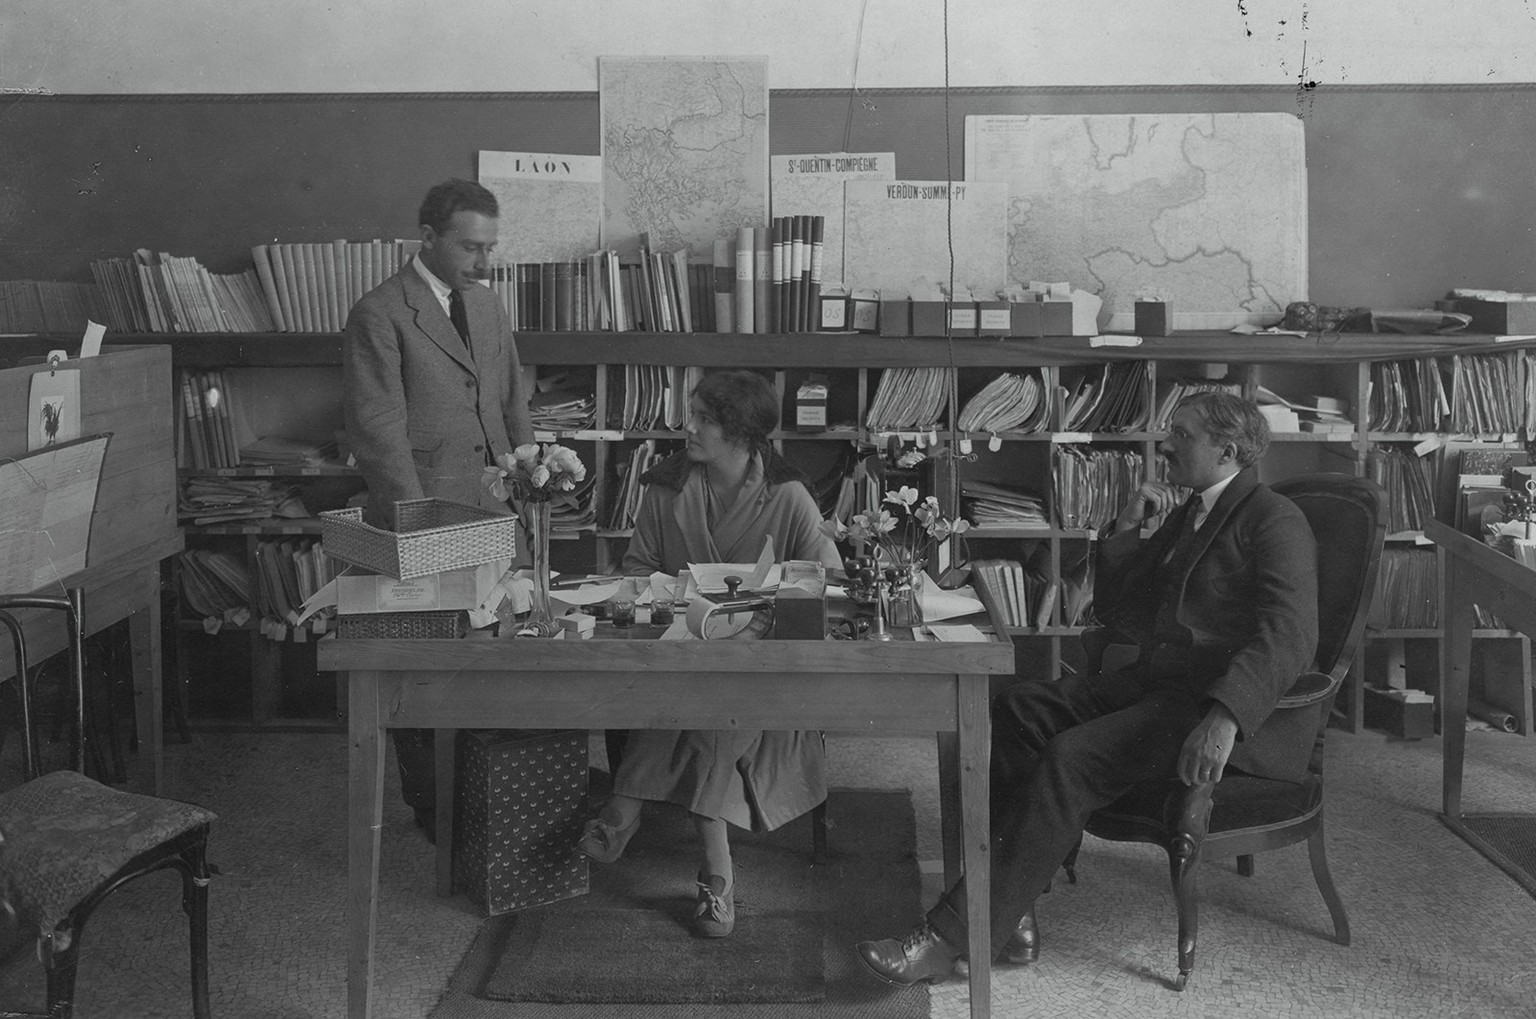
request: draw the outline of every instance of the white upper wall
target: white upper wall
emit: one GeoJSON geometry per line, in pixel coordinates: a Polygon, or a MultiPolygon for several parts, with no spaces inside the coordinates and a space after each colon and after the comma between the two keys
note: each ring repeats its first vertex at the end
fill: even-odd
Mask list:
{"type": "MultiPolygon", "coordinates": [[[[773,88],[914,88],[944,84],[944,0],[437,0],[249,0],[0,0],[0,92],[127,93],[523,92],[596,90],[598,55],[768,55],[773,88]]],[[[949,78],[952,86],[1224,85],[1493,83],[1536,81],[1536,3],[1524,0],[948,0],[949,78]]]]}

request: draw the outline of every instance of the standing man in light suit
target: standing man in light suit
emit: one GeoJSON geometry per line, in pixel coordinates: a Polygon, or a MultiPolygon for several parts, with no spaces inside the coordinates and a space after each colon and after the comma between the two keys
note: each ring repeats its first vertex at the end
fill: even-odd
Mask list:
{"type": "MultiPolygon", "coordinates": [[[[348,317],[343,340],[344,425],[370,494],[364,518],[376,526],[393,529],[395,501],[435,497],[506,512],[505,504],[491,498],[481,482],[483,469],[497,456],[535,439],[512,328],[496,296],[480,283],[489,277],[490,257],[497,240],[498,201],[487,189],[471,181],[452,179],[432,187],[419,209],[422,246],[410,263],[359,300],[348,317]]],[[[434,829],[435,793],[431,730],[394,730],[404,797],[431,838],[434,829]]]]}

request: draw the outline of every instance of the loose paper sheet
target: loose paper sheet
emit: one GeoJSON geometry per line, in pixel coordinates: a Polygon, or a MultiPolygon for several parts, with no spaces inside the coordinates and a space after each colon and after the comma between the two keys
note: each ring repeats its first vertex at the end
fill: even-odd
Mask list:
{"type": "Polygon", "coordinates": [[[54,585],[86,566],[91,526],[101,468],[109,436],[102,435],[71,443],[55,445],[18,459],[0,461],[0,593],[30,593],[54,585]]]}

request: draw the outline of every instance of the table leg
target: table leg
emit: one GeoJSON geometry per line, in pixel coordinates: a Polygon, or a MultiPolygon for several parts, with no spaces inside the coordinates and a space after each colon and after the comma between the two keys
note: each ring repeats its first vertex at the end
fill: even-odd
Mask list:
{"type": "Polygon", "coordinates": [[[963,831],[961,817],[960,774],[960,751],[957,733],[940,731],[936,736],[940,798],[943,878],[944,891],[953,885],[963,876],[963,831]]]}
{"type": "Polygon", "coordinates": [[[989,772],[990,749],[989,683],[987,675],[962,675],[957,677],[957,709],[963,853],[966,887],[971,1009],[972,1019],[987,1019],[990,1015],[990,973],[992,952],[990,920],[989,772]]]}
{"type": "Polygon", "coordinates": [[[454,819],[455,755],[457,729],[438,729],[434,731],[435,819],[435,837],[436,890],[440,897],[452,896],[452,836],[454,819]]]}
{"type": "Polygon", "coordinates": [[[142,571],[141,586],[143,593],[142,607],[129,614],[129,634],[134,691],[135,717],[139,746],[134,766],[136,788],[163,795],[164,769],[163,746],[164,742],[161,627],[158,565],[142,571]]]}
{"type": "Polygon", "coordinates": [[[372,1003],[371,978],[375,940],[383,799],[385,748],[378,694],[381,673],[359,671],[349,673],[349,719],[348,890],[346,910],[347,973],[347,1014],[350,1019],[369,1019],[372,1003]]]}
{"type": "Polygon", "coordinates": [[[1443,814],[1450,819],[1460,819],[1466,733],[1465,726],[1469,693],[1473,594],[1453,555],[1440,556],[1443,579],[1442,611],[1445,618],[1445,631],[1442,640],[1442,684],[1440,698],[1443,764],[1443,814]]]}

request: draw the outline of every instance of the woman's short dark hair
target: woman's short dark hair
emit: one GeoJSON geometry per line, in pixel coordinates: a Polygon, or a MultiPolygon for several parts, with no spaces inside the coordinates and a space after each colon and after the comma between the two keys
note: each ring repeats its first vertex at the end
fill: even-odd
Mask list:
{"type": "Polygon", "coordinates": [[[1228,392],[1214,390],[1194,393],[1180,401],[1177,409],[1190,408],[1199,415],[1212,441],[1218,446],[1233,443],[1236,453],[1236,460],[1240,468],[1246,468],[1257,462],[1263,455],[1270,441],[1270,431],[1268,423],[1255,402],[1228,392]]]}
{"type": "Polygon", "coordinates": [[[476,182],[454,178],[436,185],[430,189],[420,207],[418,219],[419,225],[429,226],[439,234],[448,230],[450,218],[459,211],[471,211],[493,218],[499,217],[499,204],[493,193],[476,182]]]}
{"type": "Polygon", "coordinates": [[[749,370],[724,370],[706,375],[695,387],[691,395],[699,400],[719,424],[725,437],[760,451],[768,446],[770,434],[779,424],[778,397],[773,387],[763,376],[749,370]]]}

